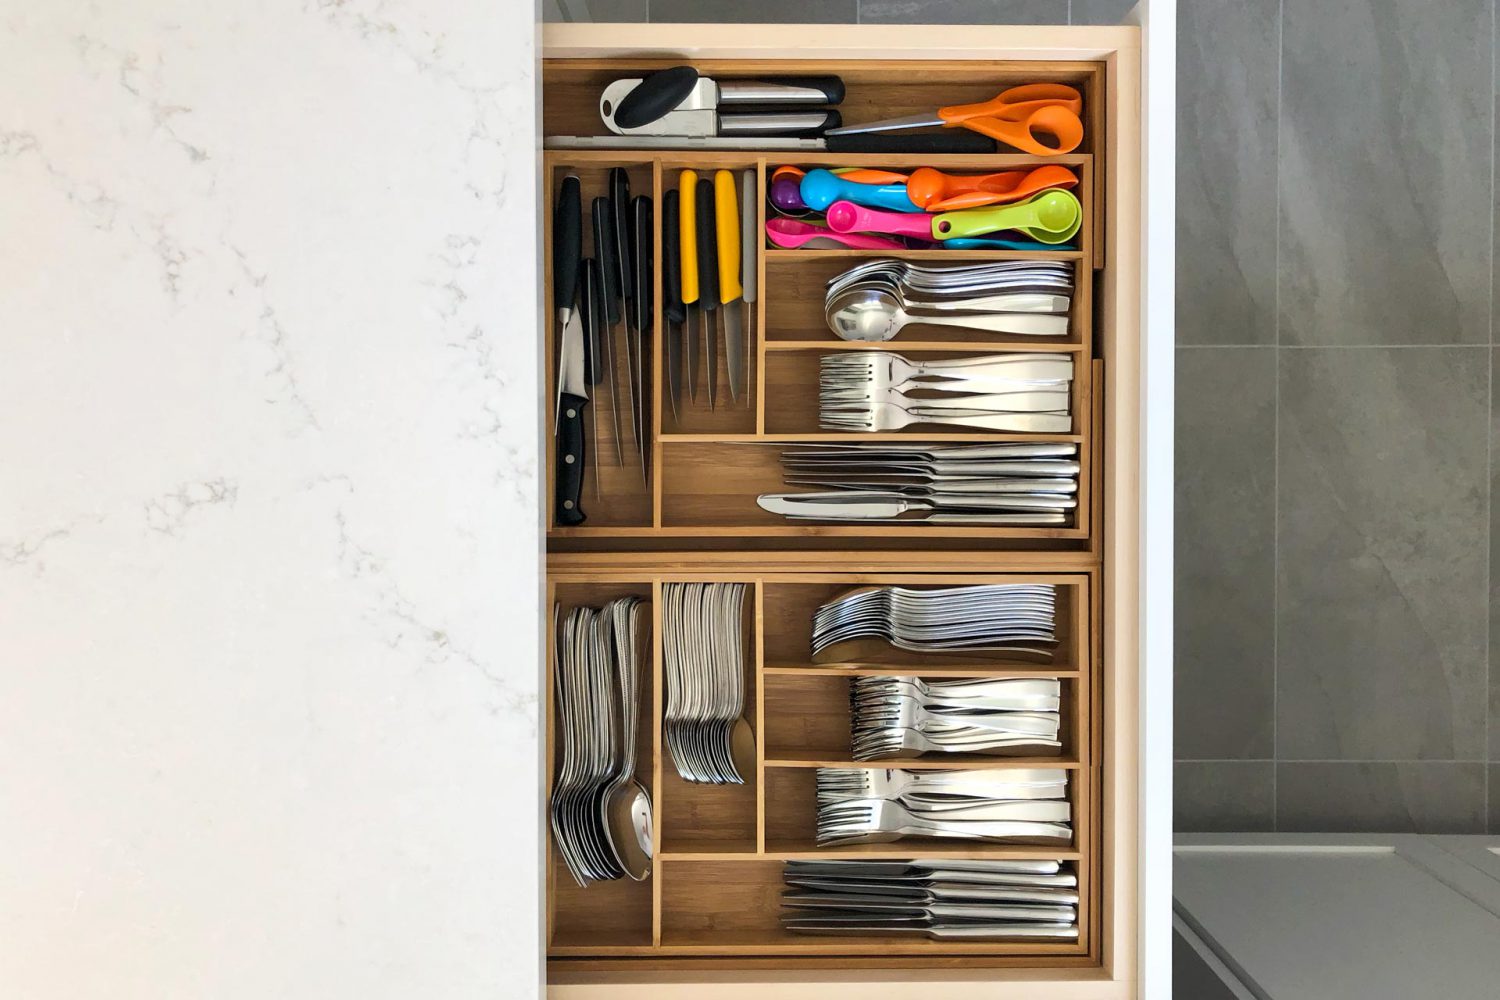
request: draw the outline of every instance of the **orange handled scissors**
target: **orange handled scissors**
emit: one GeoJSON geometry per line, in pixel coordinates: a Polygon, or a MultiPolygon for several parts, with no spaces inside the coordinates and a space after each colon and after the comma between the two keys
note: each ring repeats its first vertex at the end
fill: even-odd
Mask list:
{"type": "Polygon", "coordinates": [[[1022,151],[1042,156],[1065,154],[1077,148],[1083,139],[1081,96],[1075,88],[1061,84],[1033,84],[1009,88],[989,101],[973,104],[941,107],[935,113],[848,126],[827,130],[827,135],[903,130],[934,126],[962,127],[981,133],[1022,151]],[[1045,143],[1038,135],[1051,139],[1045,143]]]}

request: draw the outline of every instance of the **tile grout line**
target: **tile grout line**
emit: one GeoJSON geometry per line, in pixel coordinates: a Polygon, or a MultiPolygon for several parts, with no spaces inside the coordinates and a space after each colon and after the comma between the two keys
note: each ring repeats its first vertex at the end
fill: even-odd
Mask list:
{"type": "Polygon", "coordinates": [[[1474,765],[1487,766],[1487,760],[1473,758],[1433,759],[1329,758],[1288,759],[1276,758],[1187,758],[1174,760],[1173,764],[1262,764],[1297,765],[1311,764],[1318,765],[1357,765],[1380,764],[1403,765],[1474,765]]]}
{"type": "Polygon", "coordinates": [[[1281,373],[1280,290],[1280,243],[1281,229],[1280,176],[1283,121],[1284,57],[1284,0],[1278,0],[1276,44],[1277,50],[1276,147],[1275,153],[1276,205],[1275,242],[1273,257],[1275,288],[1273,299],[1273,463],[1273,492],[1272,669],[1272,768],[1271,831],[1279,832],[1279,643],[1280,496],[1279,487],[1280,457],[1280,387],[1281,373]]]}
{"type": "Polygon", "coordinates": [[[1495,832],[1490,825],[1491,768],[1488,763],[1491,756],[1491,667],[1492,645],[1491,584],[1493,577],[1493,502],[1494,328],[1495,292],[1494,274],[1495,218],[1495,184],[1496,42],[1496,0],[1491,0],[1491,212],[1490,335],[1489,363],[1487,367],[1487,406],[1484,416],[1486,424],[1486,498],[1485,525],[1487,536],[1485,581],[1484,589],[1485,627],[1484,743],[1483,752],[1486,762],[1482,770],[1483,810],[1481,816],[1484,829],[1489,833],[1495,832]]]}
{"type": "Polygon", "coordinates": [[[1363,350],[1416,349],[1448,349],[1455,348],[1488,349],[1491,345],[1484,343],[1435,342],[1426,344],[1258,344],[1244,343],[1222,344],[1179,344],[1175,346],[1181,349],[1192,349],[1197,350],[1210,349],[1277,348],[1287,350],[1363,350]]]}

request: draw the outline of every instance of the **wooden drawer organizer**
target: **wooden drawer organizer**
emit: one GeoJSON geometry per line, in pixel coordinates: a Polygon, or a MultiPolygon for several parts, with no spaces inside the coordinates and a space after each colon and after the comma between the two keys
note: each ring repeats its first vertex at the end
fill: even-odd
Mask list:
{"type": "MultiPolygon", "coordinates": [[[[1094,706],[1100,695],[1093,636],[1097,581],[1090,573],[896,574],[711,572],[667,573],[553,572],[547,600],[568,607],[632,595],[651,601],[653,658],[642,684],[638,741],[641,778],[652,790],[655,866],[648,880],[605,882],[578,888],[553,847],[549,855],[549,955],[552,959],[718,957],[825,958],[838,955],[884,956],[901,965],[929,956],[985,957],[1045,964],[1089,963],[1099,917],[1096,904],[1099,774],[1094,706]],[[853,760],[849,746],[848,677],[892,674],[938,677],[1057,677],[1063,681],[1063,747],[1060,755],[1041,757],[951,756],[900,762],[902,767],[1057,767],[1069,770],[1075,833],[1070,846],[1037,846],[909,840],[900,843],[826,848],[815,847],[814,774],[819,766],[864,766],[853,760]],[[821,938],[786,934],[779,926],[782,860],[798,858],[1060,858],[1073,863],[1081,879],[1080,939],[1075,943],[929,941],[881,938],[821,938]],[[1052,664],[975,662],[894,652],[877,662],[854,666],[814,666],[807,662],[811,615],[817,606],[850,586],[892,584],[1052,583],[1058,587],[1058,649],[1052,664]],[[757,734],[757,767],[746,785],[691,784],[679,776],[662,741],[663,698],[660,587],[670,581],[749,583],[747,714],[757,734]]],[[[548,732],[548,775],[552,772],[557,735],[548,732]]],[[[552,680],[549,670],[547,718],[551,721],[552,680]]]]}
{"type": "MultiPolygon", "coordinates": [[[[661,261],[661,196],[676,186],[678,170],[753,169],[759,178],[758,224],[763,224],[768,171],[783,162],[988,171],[1054,161],[1076,169],[1086,216],[1076,249],[1069,251],[903,251],[760,250],[748,404],[730,405],[722,361],[720,407],[690,406],[674,422],[664,384],[665,315],[655,309],[649,355],[651,453],[649,486],[628,447],[624,465],[613,464],[606,384],[593,398],[603,440],[589,442],[589,470],[600,477],[604,500],[584,481],[585,526],[552,524],[552,406],[547,411],[548,605],[594,605],[630,593],[651,601],[654,652],[641,697],[640,776],[653,794],[655,859],[650,878],[576,887],[553,847],[548,863],[548,972],[551,982],[608,984],[655,970],[939,969],[1075,967],[1097,976],[1109,933],[1101,657],[1104,373],[1095,303],[1104,267],[1103,62],[691,60],[706,75],[839,73],[847,83],[846,121],[886,118],[989,97],[1008,86],[1045,80],[1073,83],[1085,93],[1086,145],[1063,157],[846,155],[800,153],[546,150],[544,157],[548,404],[555,390],[555,313],[551,299],[551,208],[562,177],[578,174],[584,195],[584,256],[593,255],[587,208],[613,166],[628,167],[633,193],[650,193],[656,207],[655,260],[661,261]],[[814,846],[814,768],[849,764],[848,676],[892,673],[926,676],[1055,676],[1063,679],[1064,747],[1058,758],[982,758],[961,763],[973,767],[1061,766],[1070,772],[1075,834],[1067,847],[911,841],[820,850],[814,846]],[[877,441],[1068,441],[1080,444],[1080,505],[1074,523],[1060,529],[902,525],[793,525],[756,507],[757,494],[782,490],[777,444],[794,441],[877,441]],[[1076,868],[1082,889],[1077,942],[990,942],[796,936],[779,927],[782,862],[788,858],[1064,858],[1076,868]],[[1065,353],[1075,358],[1074,427],[1064,435],[961,433],[828,434],[817,427],[818,356],[852,347],[940,357],[1003,350],[1065,353]],[[812,666],[807,658],[813,608],[843,589],[867,583],[941,584],[1046,581],[1059,585],[1059,652],[1053,665],[947,662],[896,653],[880,665],[812,666]],[[1056,339],[917,329],[882,345],[838,341],[821,321],[825,280],[859,260],[879,256],[950,262],[1039,258],[1070,261],[1077,272],[1070,333],[1056,339]],[[747,700],[758,746],[756,772],[745,786],[702,786],[681,780],[662,743],[660,588],[669,581],[743,581],[752,585],[747,700]]],[[[545,134],[602,135],[596,96],[610,79],[689,61],[678,59],[549,59],[543,62],[545,134]]],[[[555,751],[549,645],[546,744],[549,787],[555,751]]],[[[901,766],[954,766],[958,761],[924,759],[901,766]]]]}
{"type": "MultiPolygon", "coordinates": [[[[1039,542],[1087,547],[1095,472],[1094,268],[1100,266],[1101,191],[1095,181],[1095,158],[1087,139],[1078,153],[1047,158],[1019,154],[929,155],[591,150],[548,150],[544,155],[547,205],[554,204],[561,178],[574,173],[581,181],[585,208],[584,257],[593,255],[587,205],[604,192],[610,167],[627,167],[633,193],[650,193],[657,207],[664,191],[676,188],[680,170],[754,169],[759,179],[757,227],[763,229],[768,171],[778,165],[866,165],[908,170],[925,165],[958,172],[995,171],[1050,162],[1070,166],[1080,177],[1077,194],[1085,207],[1085,223],[1073,251],[926,251],[782,250],[761,245],[757,260],[760,294],[751,331],[748,403],[729,404],[727,369],[720,356],[720,405],[710,411],[702,394],[673,420],[665,385],[665,315],[655,309],[650,350],[651,475],[647,484],[627,439],[624,464],[614,464],[608,385],[601,383],[591,404],[599,420],[600,440],[591,442],[586,475],[599,477],[605,501],[596,500],[592,478],[584,482],[585,525],[562,528],[551,522],[553,504],[548,496],[549,538],[558,550],[669,544],[689,536],[705,547],[900,546],[918,538],[949,548],[1014,547],[1039,542]],[[1072,525],[1057,527],[983,527],[904,525],[801,525],[759,509],[756,495],[782,489],[777,443],[883,439],[910,441],[1060,441],[1080,444],[1080,505],[1072,525]],[[981,431],[848,433],[819,430],[817,388],[819,357],[848,349],[890,350],[917,358],[962,356],[999,350],[1065,353],[1075,359],[1073,433],[1052,435],[991,433],[981,431]],[[1077,271],[1069,335],[1045,338],[926,328],[874,345],[837,339],[822,321],[823,282],[860,260],[889,256],[933,262],[1038,259],[1070,261],[1077,271]]],[[[1098,135],[1101,77],[1097,63],[961,66],[934,64],[901,67],[917,82],[891,83],[887,64],[837,66],[849,90],[842,109],[849,120],[911,113],[939,102],[980,100],[1021,81],[1055,80],[1072,83],[1085,93],[1088,136],[1098,135]]],[[[544,118],[547,134],[598,135],[597,95],[606,82],[632,72],[646,72],[675,62],[639,59],[599,64],[579,60],[545,64],[544,118]]],[[[706,75],[754,72],[753,64],[695,62],[706,75]]],[[[833,72],[828,64],[788,61],[775,66],[778,73],[833,72]]],[[[547,217],[546,314],[551,317],[550,210],[547,217]]],[[[655,213],[655,261],[662,260],[661,214],[655,213]]],[[[555,322],[547,327],[547,358],[555,357],[555,322]]],[[[654,301],[660,303],[661,273],[656,268],[654,301]]],[[[554,483],[549,451],[547,484],[554,483]]]]}

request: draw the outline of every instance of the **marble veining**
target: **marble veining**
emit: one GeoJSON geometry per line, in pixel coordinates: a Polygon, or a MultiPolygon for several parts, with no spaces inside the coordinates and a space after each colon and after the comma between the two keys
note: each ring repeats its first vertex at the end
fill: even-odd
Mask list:
{"type": "Polygon", "coordinates": [[[0,19],[0,57],[14,78],[0,105],[0,327],[6,331],[0,390],[0,730],[29,750],[0,783],[0,961],[10,994],[26,997],[529,997],[539,991],[540,915],[531,904],[541,851],[537,790],[540,564],[534,29],[530,6],[462,0],[278,0],[246,6],[167,1],[150,5],[14,5],[0,19]]]}

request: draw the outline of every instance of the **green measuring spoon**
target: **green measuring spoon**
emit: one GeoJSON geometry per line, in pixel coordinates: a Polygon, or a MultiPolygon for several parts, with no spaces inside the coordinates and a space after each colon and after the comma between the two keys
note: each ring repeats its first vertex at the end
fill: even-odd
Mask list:
{"type": "Polygon", "coordinates": [[[1049,190],[1018,204],[959,210],[935,215],[932,225],[933,235],[941,240],[979,236],[1001,230],[1018,230],[1041,242],[1052,244],[1066,242],[1080,230],[1082,221],[1082,208],[1075,194],[1061,190],[1049,190]]]}

